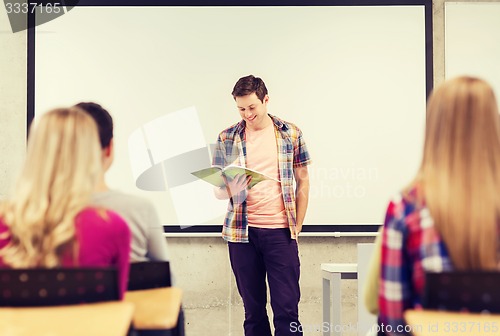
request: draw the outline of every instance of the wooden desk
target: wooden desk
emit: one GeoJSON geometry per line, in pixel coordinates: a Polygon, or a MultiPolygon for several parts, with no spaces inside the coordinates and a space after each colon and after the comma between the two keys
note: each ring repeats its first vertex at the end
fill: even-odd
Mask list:
{"type": "Polygon", "coordinates": [[[0,308],[0,334],[8,336],[30,336],[34,335],[41,336],[86,336],[90,335],[103,336],[122,336],[126,335],[131,324],[134,308],[132,304],[125,302],[120,301],[116,302],[107,302],[91,304],[86,304],[66,306],[44,307],[25,307],[17,308],[4,307],[0,308]]]}
{"type": "Polygon", "coordinates": [[[167,287],[163,288],[159,288],[126,292],[124,300],[135,305],[135,310],[133,318],[133,324],[135,329],[140,330],[150,330],[171,329],[176,327],[180,310],[182,297],[182,290],[175,287],[167,287]]]}
{"type": "Polygon", "coordinates": [[[404,315],[407,323],[411,327],[413,336],[425,336],[448,335],[458,336],[483,335],[491,336],[500,334],[500,315],[494,314],[461,313],[457,312],[432,311],[427,310],[407,310],[404,315]]]}

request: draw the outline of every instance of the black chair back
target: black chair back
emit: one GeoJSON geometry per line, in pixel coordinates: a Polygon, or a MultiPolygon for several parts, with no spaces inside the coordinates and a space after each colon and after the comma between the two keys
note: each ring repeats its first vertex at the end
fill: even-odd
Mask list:
{"type": "Polygon", "coordinates": [[[500,313],[500,272],[471,272],[426,273],[426,282],[422,304],[424,309],[444,310],[449,311],[489,312],[494,313],[500,313]]]}
{"type": "Polygon", "coordinates": [[[113,268],[56,268],[52,269],[0,269],[0,307],[27,307],[48,306],[67,305],[119,300],[118,275],[117,270],[113,268]]]}
{"type": "Polygon", "coordinates": [[[165,261],[147,261],[143,262],[131,263],[129,276],[128,289],[130,291],[147,289],[165,287],[171,287],[171,278],[169,262],[165,261]]]}

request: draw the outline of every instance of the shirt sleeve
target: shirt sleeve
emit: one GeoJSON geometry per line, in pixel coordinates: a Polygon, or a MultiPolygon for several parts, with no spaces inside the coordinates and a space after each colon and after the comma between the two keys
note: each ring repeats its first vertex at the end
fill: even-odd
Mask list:
{"type": "Polygon", "coordinates": [[[148,223],[149,225],[147,235],[147,240],[148,248],[147,255],[148,259],[155,261],[169,261],[169,257],[166,239],[165,240],[163,226],[161,225],[159,217],[157,212],[153,205],[150,202],[148,205],[149,209],[148,210],[149,218],[148,223]]]}
{"type": "Polygon", "coordinates": [[[382,233],[381,270],[379,288],[379,325],[390,335],[406,335],[404,318],[403,314],[405,310],[411,307],[411,267],[405,252],[405,243],[407,236],[407,227],[405,221],[404,201],[400,200],[391,202],[388,207],[382,233]]]}
{"type": "Polygon", "coordinates": [[[294,158],[293,165],[294,167],[298,167],[307,165],[311,163],[311,159],[301,130],[297,128],[297,139],[295,144],[294,153],[294,158]]]}
{"type": "Polygon", "coordinates": [[[222,140],[220,135],[219,135],[216,143],[212,159],[212,165],[214,166],[218,166],[225,167],[226,165],[226,158],[224,146],[224,142],[222,140]]]}

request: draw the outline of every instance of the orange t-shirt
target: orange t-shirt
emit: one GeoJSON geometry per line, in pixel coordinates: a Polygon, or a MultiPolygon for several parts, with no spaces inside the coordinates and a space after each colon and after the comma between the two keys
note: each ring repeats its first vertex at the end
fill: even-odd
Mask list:
{"type": "MultiPolygon", "coordinates": [[[[286,228],[289,226],[284,205],[280,183],[272,180],[266,180],[257,184],[249,190],[247,198],[248,224],[250,226],[262,228],[286,228]]],[[[273,178],[280,179],[279,175],[277,145],[274,124],[271,124],[262,130],[254,131],[246,129],[246,166],[251,169],[259,171],[273,178]]]]}

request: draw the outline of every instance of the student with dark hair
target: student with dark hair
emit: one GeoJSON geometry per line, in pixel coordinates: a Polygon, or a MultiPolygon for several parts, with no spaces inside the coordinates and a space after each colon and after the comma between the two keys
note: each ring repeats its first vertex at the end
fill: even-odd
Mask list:
{"type": "Polygon", "coordinates": [[[385,334],[398,335],[405,334],[404,310],[420,306],[425,282],[425,272],[440,272],[452,270],[499,270],[499,243],[500,197],[500,123],[496,99],[491,86],[481,79],[470,77],[459,77],[447,81],[435,89],[428,102],[425,141],[421,166],[413,182],[389,203],[382,233],[382,242],[379,293],[379,326],[384,328],[385,334]]]}
{"type": "Polygon", "coordinates": [[[161,224],[155,208],[149,200],[114,190],[110,190],[106,183],[104,174],[110,167],[114,158],[113,125],[113,121],[111,115],[101,105],[91,102],[83,102],[75,105],[84,111],[94,119],[97,125],[101,144],[103,171],[99,176],[96,191],[93,196],[94,203],[108,208],[114,210],[126,220],[132,233],[132,239],[130,261],[135,262],[152,260],[165,261],[169,260],[167,249],[167,244],[163,234],[163,227],[161,224]]]}
{"type": "Polygon", "coordinates": [[[295,125],[266,113],[269,98],[267,89],[262,79],[251,75],[239,79],[231,92],[241,116],[241,121],[219,133],[213,160],[214,165],[225,166],[234,164],[260,171],[280,181],[266,180],[255,185],[251,189],[247,188],[250,179],[243,176],[238,176],[227,182],[225,187],[216,189],[216,198],[229,200],[227,212],[224,222],[222,236],[228,242],[230,259],[239,292],[243,300],[245,311],[244,331],[246,336],[271,336],[271,331],[266,309],[267,300],[266,277],[269,286],[274,319],[275,335],[302,335],[298,314],[300,265],[297,242],[298,235],[301,230],[308,203],[309,181],[307,166],[311,161],[300,129],[295,125]],[[294,189],[294,177],[296,184],[294,189]]]}

